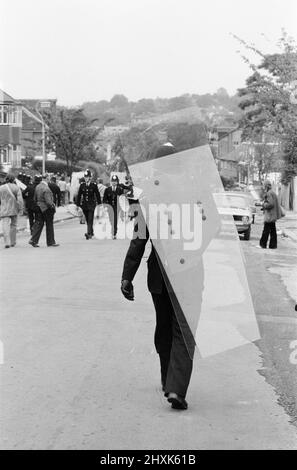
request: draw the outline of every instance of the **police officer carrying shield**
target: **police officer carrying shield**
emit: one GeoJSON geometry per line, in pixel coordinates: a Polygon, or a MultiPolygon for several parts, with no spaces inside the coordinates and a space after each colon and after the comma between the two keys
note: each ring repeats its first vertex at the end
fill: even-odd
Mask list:
{"type": "MultiPolygon", "coordinates": [[[[195,340],[184,315],[177,301],[173,302],[176,297],[172,286],[156,250],[152,243],[152,250],[147,262],[148,268],[148,288],[151,294],[156,314],[156,326],[154,339],[156,350],[159,355],[160,363],[162,388],[168,401],[174,409],[186,410],[188,405],[185,399],[192,372],[195,340]]],[[[135,231],[125,258],[122,275],[121,288],[122,294],[130,301],[134,301],[134,290],[132,282],[141,262],[149,236],[148,227],[144,236],[145,221],[140,208],[140,216],[135,226],[135,231]],[[140,221],[142,226],[142,236],[138,236],[140,221]]],[[[176,153],[176,151],[172,144],[168,143],[160,146],[152,157],[158,158],[176,153]]],[[[197,290],[200,294],[200,304],[202,300],[202,293],[204,274],[202,261],[199,265],[200,269],[200,276],[197,280],[197,290]]],[[[197,314],[200,310],[200,305],[196,305],[197,314]]]]}
{"type": "Polygon", "coordinates": [[[80,185],[77,198],[77,206],[81,208],[85,216],[87,224],[87,233],[84,234],[87,240],[91,239],[94,234],[93,227],[94,215],[94,211],[97,204],[101,204],[101,199],[100,194],[98,190],[97,184],[91,181],[92,174],[90,170],[86,170],[84,174],[84,181],[80,185]]]}

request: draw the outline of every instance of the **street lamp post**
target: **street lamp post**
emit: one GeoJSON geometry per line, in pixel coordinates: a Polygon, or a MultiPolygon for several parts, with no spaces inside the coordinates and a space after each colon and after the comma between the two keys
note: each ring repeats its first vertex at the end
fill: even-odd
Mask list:
{"type": "Polygon", "coordinates": [[[44,176],[45,172],[45,162],[46,158],[45,151],[45,125],[44,120],[42,115],[37,108],[39,103],[40,102],[38,102],[35,109],[40,119],[42,126],[42,165],[42,173],[44,176]]]}
{"type": "Polygon", "coordinates": [[[50,101],[38,101],[35,108],[38,115],[41,121],[42,125],[42,157],[43,155],[42,164],[42,174],[45,174],[45,163],[46,159],[45,146],[45,124],[44,119],[41,113],[39,112],[38,107],[40,104],[40,107],[50,109],[51,105],[50,101]]]}

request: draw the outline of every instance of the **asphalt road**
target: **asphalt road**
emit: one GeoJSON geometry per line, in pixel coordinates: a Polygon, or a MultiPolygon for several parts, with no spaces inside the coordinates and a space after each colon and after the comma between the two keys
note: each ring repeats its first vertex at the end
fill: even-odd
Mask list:
{"type": "MultiPolygon", "coordinates": [[[[19,233],[17,248],[0,249],[1,325],[1,338],[4,350],[3,363],[0,367],[1,378],[0,423],[2,449],[275,449],[297,449],[297,429],[291,422],[296,415],[296,366],[290,363],[290,343],[297,338],[294,303],[288,292],[289,274],[294,268],[293,242],[282,240],[278,252],[268,254],[254,248],[258,237],[253,235],[250,242],[240,242],[246,256],[248,279],[262,335],[261,340],[203,359],[195,358],[193,374],[188,394],[189,408],[185,413],[172,410],[162,394],[160,387],[158,359],[153,347],[154,313],[151,300],[146,288],[146,262],[142,263],[135,281],[136,302],[128,302],[121,295],[119,288],[123,260],[129,240],[84,240],[85,227],[75,219],[55,225],[57,248],[47,248],[43,237],[38,250],[29,246],[27,233],[19,233]]],[[[261,229],[259,224],[253,232],[261,229]]]]}
{"type": "Polygon", "coordinates": [[[243,241],[242,245],[246,258],[247,274],[251,293],[261,335],[261,340],[256,342],[262,354],[263,365],[259,371],[277,392],[279,402],[290,416],[290,422],[297,426],[297,313],[294,308],[297,301],[297,243],[292,240],[278,236],[278,248],[274,250],[267,250],[259,249],[258,245],[262,230],[262,217],[258,215],[252,229],[251,241],[243,241]]]}

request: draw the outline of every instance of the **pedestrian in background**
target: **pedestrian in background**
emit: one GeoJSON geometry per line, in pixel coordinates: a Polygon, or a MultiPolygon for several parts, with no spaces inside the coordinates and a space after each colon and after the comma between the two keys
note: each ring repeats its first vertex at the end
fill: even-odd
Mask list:
{"type": "Polygon", "coordinates": [[[47,175],[42,175],[42,181],[35,187],[35,194],[34,198],[37,204],[38,208],[36,213],[36,217],[35,222],[32,229],[32,234],[31,238],[28,243],[35,247],[39,247],[38,243],[45,223],[46,225],[46,242],[48,247],[55,247],[60,246],[55,242],[53,220],[54,220],[55,208],[53,194],[51,190],[48,185],[48,179],[47,175]]]}
{"type": "Polygon", "coordinates": [[[97,184],[101,199],[102,200],[103,200],[105,191],[107,187],[107,186],[103,184],[103,179],[101,178],[99,178],[97,184]]]}
{"type": "Polygon", "coordinates": [[[22,194],[20,188],[17,186],[14,175],[8,175],[6,178],[6,183],[0,187],[0,217],[2,220],[2,225],[5,248],[14,247],[16,244],[17,222],[18,215],[22,213],[23,209],[23,199],[22,194]]]}
{"type": "MultiPolygon", "coordinates": [[[[77,214],[80,222],[80,224],[85,224],[86,222],[85,216],[81,208],[77,206],[77,214]]],[[[79,188],[79,186],[76,191],[73,195],[73,202],[77,205],[77,199],[79,188]]],[[[85,181],[84,177],[80,178],[79,179],[79,185],[85,181]]]]}
{"type": "Polygon", "coordinates": [[[50,182],[49,180],[48,185],[51,190],[53,194],[53,198],[55,206],[58,207],[61,205],[61,192],[59,187],[56,183],[56,178],[57,177],[53,176],[50,178],[50,182]]]}
{"type": "Polygon", "coordinates": [[[58,183],[59,188],[61,193],[61,205],[64,206],[66,202],[66,194],[67,184],[64,176],[61,176],[61,178],[58,183]]]}
{"type": "Polygon", "coordinates": [[[269,249],[277,249],[277,240],[276,221],[282,217],[282,210],[276,194],[272,189],[271,181],[266,180],[264,183],[264,200],[262,209],[264,216],[264,225],[262,235],[259,243],[261,248],[266,249],[269,238],[269,249]]]}
{"type": "Polygon", "coordinates": [[[41,176],[37,175],[34,178],[34,180],[30,182],[25,190],[24,189],[23,196],[27,211],[28,218],[31,235],[32,235],[32,231],[35,220],[37,210],[38,212],[38,207],[36,202],[34,198],[35,194],[35,189],[37,185],[41,182],[41,176]]]}
{"type": "MultiPolygon", "coordinates": [[[[106,191],[107,186],[103,184],[103,180],[104,179],[100,178],[97,180],[97,184],[101,199],[102,202],[104,198],[105,189],[106,191]]],[[[103,216],[104,212],[104,208],[103,205],[99,205],[101,206],[97,206],[97,210],[96,217],[98,219],[103,216]]]]}
{"type": "Polygon", "coordinates": [[[87,233],[85,233],[86,240],[92,239],[94,235],[93,225],[94,219],[94,212],[97,204],[101,204],[101,199],[100,194],[98,190],[97,184],[91,181],[92,175],[90,170],[86,170],[84,174],[84,181],[80,185],[77,198],[77,206],[81,208],[85,216],[87,224],[87,233]]]}
{"type": "Polygon", "coordinates": [[[70,202],[70,194],[71,184],[70,179],[71,178],[67,177],[66,185],[65,200],[65,204],[69,204],[70,202]]]}

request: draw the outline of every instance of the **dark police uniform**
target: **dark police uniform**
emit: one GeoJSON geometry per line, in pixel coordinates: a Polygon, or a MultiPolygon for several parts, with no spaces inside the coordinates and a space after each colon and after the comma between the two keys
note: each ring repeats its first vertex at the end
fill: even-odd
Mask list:
{"type": "MultiPolygon", "coordinates": [[[[148,269],[147,284],[152,297],[156,313],[156,325],[154,339],[155,347],[160,359],[161,375],[161,382],[166,396],[172,391],[183,398],[185,398],[191,377],[195,344],[194,338],[180,309],[178,317],[178,322],[172,303],[172,298],[175,298],[174,293],[157,253],[152,244],[152,249],[147,262],[148,269]],[[182,331],[180,326],[182,321],[182,331]],[[186,345],[185,337],[187,341],[186,345]]],[[[149,232],[147,231],[146,239],[138,238],[132,238],[129,248],[125,258],[122,276],[122,280],[127,280],[132,282],[137,271],[144,253],[146,244],[149,237],[149,232]]],[[[200,289],[202,301],[203,275],[203,265],[201,262],[201,279],[200,277],[201,286],[197,285],[197,290],[200,289]]],[[[199,305],[197,305],[197,312],[199,312],[199,305]]],[[[175,302],[175,306],[178,306],[178,302],[175,302]]]]}
{"type": "Polygon", "coordinates": [[[123,195],[126,188],[122,185],[118,184],[117,185],[113,190],[112,186],[109,187],[105,189],[103,200],[104,204],[108,204],[108,212],[110,221],[112,228],[112,234],[114,238],[116,237],[117,233],[118,219],[119,211],[119,205],[118,200],[119,196],[123,195]]]}
{"type": "MultiPolygon", "coordinates": [[[[155,347],[160,359],[161,377],[162,386],[166,397],[173,393],[181,397],[181,403],[172,403],[173,408],[186,409],[187,405],[184,399],[186,395],[192,373],[195,344],[195,340],[186,320],[158,255],[152,244],[152,249],[147,262],[148,268],[147,284],[154,304],[156,315],[156,326],[154,338],[155,347]],[[176,313],[178,309],[178,320],[176,313]],[[172,302],[174,300],[174,309],[172,302]]],[[[129,300],[133,300],[134,296],[133,289],[130,284],[130,295],[132,290],[132,298],[123,291],[123,282],[128,281],[132,282],[137,271],[144,253],[146,244],[149,238],[149,232],[146,228],[146,238],[137,238],[138,227],[135,225],[134,235],[125,258],[122,276],[122,292],[129,300]]],[[[204,278],[204,271],[202,260],[199,267],[201,276],[197,283],[197,289],[200,293],[200,305],[197,305],[197,317],[200,311],[204,278]]],[[[158,151],[156,158],[174,153],[173,149],[162,147],[158,151]]]]}
{"type": "Polygon", "coordinates": [[[87,224],[87,232],[85,235],[87,239],[91,238],[94,234],[93,227],[94,215],[94,211],[97,204],[101,204],[101,199],[100,194],[98,190],[97,184],[93,182],[82,182],[80,185],[77,198],[77,206],[81,207],[85,216],[87,224]]]}

